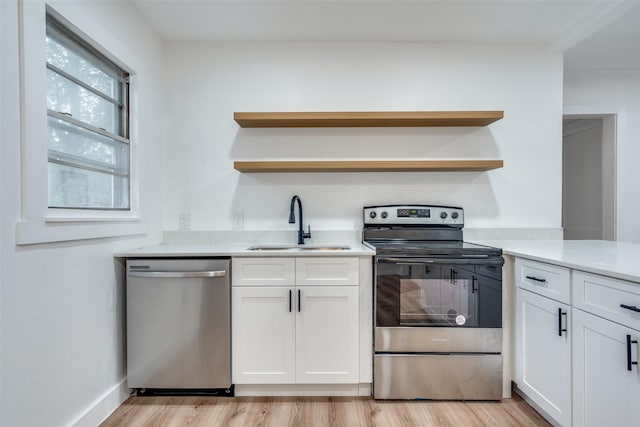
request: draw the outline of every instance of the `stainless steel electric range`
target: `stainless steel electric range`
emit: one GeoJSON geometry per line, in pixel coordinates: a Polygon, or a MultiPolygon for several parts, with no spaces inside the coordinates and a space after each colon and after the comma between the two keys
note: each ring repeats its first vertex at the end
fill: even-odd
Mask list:
{"type": "Polygon", "coordinates": [[[499,400],[502,394],[502,267],[504,262],[501,249],[463,242],[464,213],[462,208],[424,205],[365,206],[363,240],[377,249],[374,266],[374,378],[373,393],[375,399],[441,399],[464,400],[499,400]]]}

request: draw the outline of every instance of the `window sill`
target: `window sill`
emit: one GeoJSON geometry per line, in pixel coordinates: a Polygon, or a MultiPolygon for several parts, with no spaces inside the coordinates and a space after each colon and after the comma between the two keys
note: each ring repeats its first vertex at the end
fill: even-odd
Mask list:
{"type": "Polygon", "coordinates": [[[141,224],[140,218],[103,218],[99,219],[86,217],[80,218],[60,218],[53,219],[49,218],[43,221],[21,221],[16,224],[16,245],[23,245],[72,241],[147,234],[146,227],[141,224]]]}
{"type": "Polygon", "coordinates": [[[141,221],[137,213],[129,210],[125,211],[111,211],[60,209],[53,209],[49,208],[45,218],[46,223],[60,222],[69,223],[102,222],[121,222],[125,221],[130,222],[141,221]]]}

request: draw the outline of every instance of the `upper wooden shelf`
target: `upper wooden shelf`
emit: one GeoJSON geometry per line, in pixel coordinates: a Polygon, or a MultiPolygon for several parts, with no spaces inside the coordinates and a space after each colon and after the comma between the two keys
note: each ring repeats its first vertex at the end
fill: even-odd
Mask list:
{"type": "Polygon", "coordinates": [[[234,161],[234,168],[240,172],[249,173],[280,173],[303,172],[433,172],[456,171],[486,171],[503,167],[503,160],[388,160],[384,161],[362,160],[355,161],[234,161]]]}
{"type": "Polygon", "coordinates": [[[450,127],[473,126],[486,126],[504,117],[504,111],[407,111],[401,112],[396,112],[234,112],[234,119],[242,128],[303,127],[450,127]]]}

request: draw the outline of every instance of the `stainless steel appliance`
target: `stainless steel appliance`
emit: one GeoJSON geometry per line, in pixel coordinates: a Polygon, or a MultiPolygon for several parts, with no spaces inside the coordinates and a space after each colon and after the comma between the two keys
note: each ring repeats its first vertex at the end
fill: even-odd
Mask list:
{"type": "Polygon", "coordinates": [[[502,393],[502,267],[504,262],[500,249],[463,242],[464,213],[462,208],[424,205],[365,206],[363,240],[376,248],[374,268],[374,399],[431,399],[500,400],[502,393]]]}
{"type": "Polygon", "coordinates": [[[233,395],[233,388],[231,383],[230,308],[230,258],[222,259],[130,259],[126,261],[127,281],[127,382],[129,387],[139,389],[139,393],[160,392],[177,393],[182,392],[233,395]]]}

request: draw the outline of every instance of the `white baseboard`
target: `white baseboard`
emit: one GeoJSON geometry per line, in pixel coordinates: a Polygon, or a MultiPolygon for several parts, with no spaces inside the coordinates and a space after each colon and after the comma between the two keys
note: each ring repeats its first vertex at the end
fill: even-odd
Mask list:
{"type": "Polygon", "coordinates": [[[359,386],[358,391],[358,395],[362,397],[371,397],[372,395],[372,383],[360,383],[359,386]]]}
{"type": "Polygon", "coordinates": [[[250,384],[235,384],[235,396],[337,396],[369,396],[371,388],[370,384],[295,384],[269,385],[250,384]]]}
{"type": "Polygon", "coordinates": [[[126,386],[126,378],[114,386],[101,397],[92,403],[75,421],[70,424],[74,427],[94,427],[98,425],[103,421],[129,397],[131,393],[131,389],[126,386]]]}

